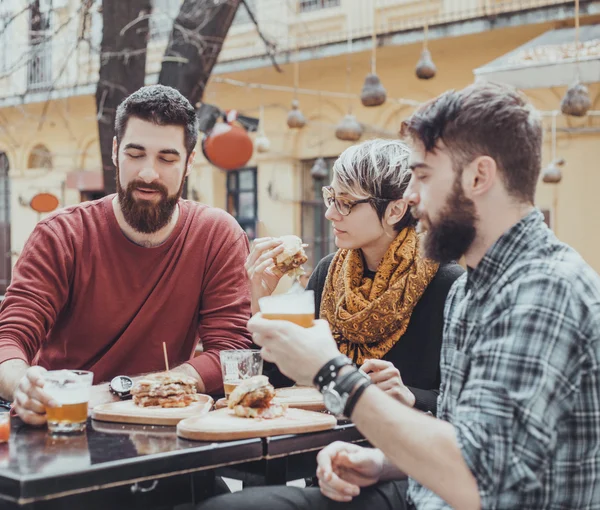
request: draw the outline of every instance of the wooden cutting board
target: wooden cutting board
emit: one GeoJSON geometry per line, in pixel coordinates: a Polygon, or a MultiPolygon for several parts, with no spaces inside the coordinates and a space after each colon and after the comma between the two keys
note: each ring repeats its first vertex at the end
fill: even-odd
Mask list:
{"type": "Polygon", "coordinates": [[[183,419],[208,413],[212,407],[213,403],[213,399],[207,395],[199,395],[199,401],[184,408],[162,408],[157,406],[141,407],[134,404],[132,400],[122,401],[98,405],[92,411],[92,419],[102,421],[139,424],[156,425],[169,425],[173,426],[183,419]]]}
{"type": "MultiPolygon", "coordinates": [[[[291,408],[296,408],[314,411],[324,411],[325,408],[322,394],[316,388],[307,386],[295,386],[293,387],[277,389],[276,394],[275,402],[282,404],[286,404],[291,408]]],[[[216,401],[215,408],[220,409],[227,407],[227,400],[223,398],[216,401]]]]}
{"type": "Polygon", "coordinates": [[[308,386],[295,386],[293,387],[276,389],[276,398],[279,403],[286,404],[290,407],[314,411],[324,411],[325,407],[323,399],[323,396],[316,388],[308,386]]]}
{"type": "Polygon", "coordinates": [[[276,435],[305,433],[332,429],[337,425],[337,419],[332,415],[292,408],[288,409],[285,416],[273,419],[262,419],[242,418],[237,416],[228,408],[213,411],[203,416],[188,418],[178,423],[177,428],[177,435],[190,440],[221,441],[275,436],[276,435]]]}

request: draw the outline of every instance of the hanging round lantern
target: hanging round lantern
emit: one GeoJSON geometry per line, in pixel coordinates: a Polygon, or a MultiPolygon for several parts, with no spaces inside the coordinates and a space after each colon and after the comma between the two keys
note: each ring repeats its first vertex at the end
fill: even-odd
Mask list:
{"type": "Polygon", "coordinates": [[[294,129],[298,129],[304,127],[306,123],[306,120],[299,108],[299,102],[294,99],[291,105],[291,109],[288,113],[287,118],[287,123],[288,127],[294,129]]]}
{"type": "Polygon", "coordinates": [[[363,133],[363,129],[360,123],[356,119],[354,115],[348,114],[347,113],[341,121],[337,126],[335,132],[335,136],[339,139],[343,141],[350,141],[354,142],[359,140],[363,133]]]}
{"type": "Polygon", "coordinates": [[[549,166],[544,169],[542,175],[542,179],[544,183],[555,184],[559,183],[562,179],[562,173],[560,169],[565,163],[565,159],[560,159],[551,162],[549,166]]]}
{"type": "Polygon", "coordinates": [[[419,79],[426,80],[433,78],[436,74],[437,70],[435,65],[431,57],[431,54],[428,49],[424,48],[421,53],[421,55],[416,67],[416,74],[419,79]]]}
{"type": "Polygon", "coordinates": [[[588,111],[591,107],[591,101],[587,87],[579,81],[570,86],[564,96],[561,102],[561,110],[563,114],[573,116],[580,117],[585,116],[588,111]]]}
{"type": "Polygon", "coordinates": [[[39,213],[47,213],[53,211],[59,207],[59,202],[58,198],[54,195],[50,193],[38,193],[32,197],[28,205],[35,211],[39,213]]]}
{"type": "Polygon", "coordinates": [[[253,143],[246,130],[239,125],[227,122],[221,122],[216,124],[210,132],[204,136],[201,144],[204,155],[209,162],[218,167],[225,170],[233,170],[245,166],[252,156],[253,152],[253,143]]]}
{"type": "Polygon", "coordinates": [[[311,177],[315,180],[321,180],[326,179],[329,175],[329,170],[325,161],[323,157],[319,157],[315,162],[312,167],[310,171],[311,177]]]}
{"type": "Polygon", "coordinates": [[[364,107],[373,107],[382,105],[386,100],[387,95],[385,89],[381,83],[380,78],[375,74],[370,73],[366,77],[361,93],[361,101],[364,107]]]}

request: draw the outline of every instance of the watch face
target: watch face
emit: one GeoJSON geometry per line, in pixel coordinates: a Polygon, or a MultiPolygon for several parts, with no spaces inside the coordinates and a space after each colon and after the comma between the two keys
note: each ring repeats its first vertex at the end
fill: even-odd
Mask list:
{"type": "Polygon", "coordinates": [[[323,392],[324,403],[326,408],[329,412],[335,415],[340,415],[343,411],[344,405],[343,407],[342,397],[334,390],[327,390],[323,392]]]}
{"type": "Polygon", "coordinates": [[[126,376],[117,376],[111,381],[110,385],[112,390],[120,394],[125,394],[129,392],[133,385],[133,380],[126,376]]]}

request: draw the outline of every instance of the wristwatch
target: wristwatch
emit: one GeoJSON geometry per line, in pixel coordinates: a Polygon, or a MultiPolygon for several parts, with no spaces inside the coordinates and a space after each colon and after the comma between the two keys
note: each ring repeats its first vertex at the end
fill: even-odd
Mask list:
{"type": "Polygon", "coordinates": [[[323,396],[326,409],[335,416],[341,416],[345,413],[348,401],[352,394],[354,393],[356,388],[361,388],[371,383],[369,376],[360,370],[356,369],[341,377],[332,381],[321,390],[323,396]]]}
{"type": "Polygon", "coordinates": [[[120,375],[112,379],[109,384],[109,391],[118,397],[122,400],[126,400],[132,398],[130,391],[134,384],[132,379],[128,376],[120,375]]]}

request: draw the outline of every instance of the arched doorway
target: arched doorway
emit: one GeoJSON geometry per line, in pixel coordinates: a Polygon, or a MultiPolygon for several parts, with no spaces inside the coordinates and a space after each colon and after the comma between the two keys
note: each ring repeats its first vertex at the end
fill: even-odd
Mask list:
{"type": "Polygon", "coordinates": [[[0,295],[4,295],[11,279],[11,243],[10,220],[10,191],[9,168],[9,161],[6,153],[0,151],[0,295]]]}

